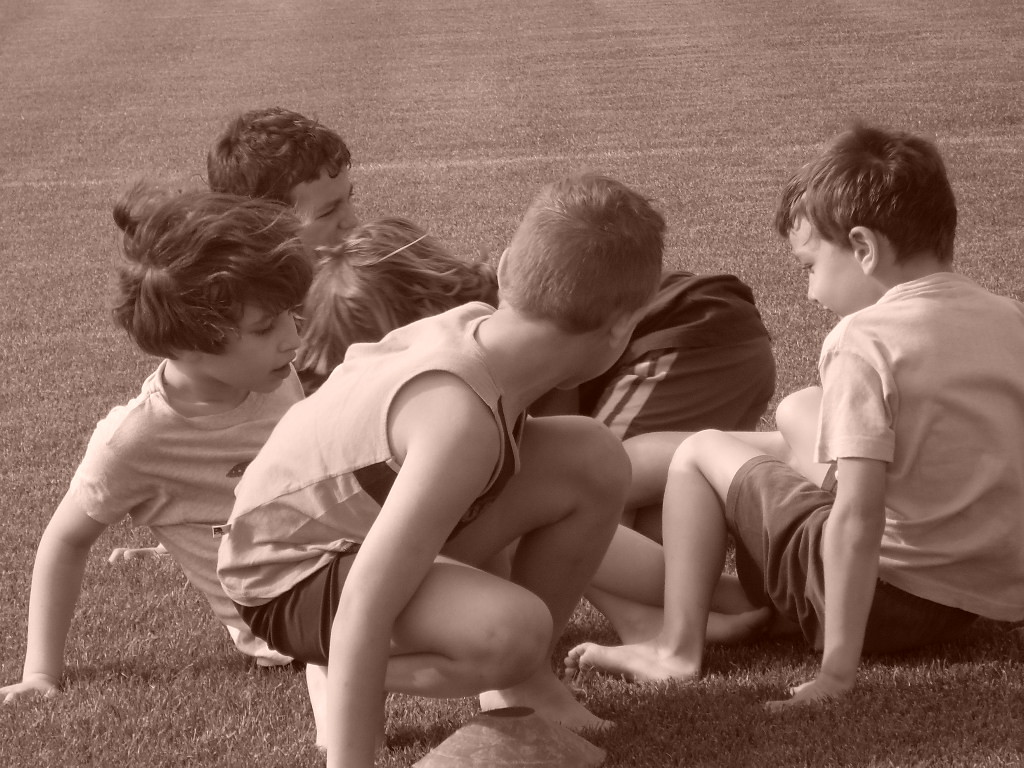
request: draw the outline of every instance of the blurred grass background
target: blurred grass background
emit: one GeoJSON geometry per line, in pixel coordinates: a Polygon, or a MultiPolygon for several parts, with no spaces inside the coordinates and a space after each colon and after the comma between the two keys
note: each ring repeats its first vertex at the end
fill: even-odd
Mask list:
{"type": "MultiPolygon", "coordinates": [[[[815,381],[816,350],[834,320],[805,301],[800,272],[770,229],[776,194],[787,175],[853,118],[913,130],[935,139],[944,153],[960,207],[958,268],[993,290],[1024,299],[1024,128],[1024,17],[1018,0],[761,0],[528,0],[502,4],[475,0],[383,0],[367,3],[314,0],[167,0],[159,5],[111,0],[0,0],[0,487],[5,501],[0,530],[0,680],[20,678],[31,567],[36,543],[99,418],[132,395],[156,362],[135,351],[108,319],[117,246],[111,206],[126,185],[141,176],[183,186],[203,184],[206,148],[232,115],[246,109],[277,104],[316,116],[343,134],[353,150],[358,203],[363,218],[400,213],[423,223],[458,255],[497,257],[536,188],[562,173],[587,168],[617,176],[654,199],[669,221],[668,262],[683,269],[734,272],[753,286],[776,346],[780,395],[815,381]]],[[[106,566],[110,546],[150,541],[145,534],[117,525],[96,546],[68,645],[68,691],[57,700],[0,709],[0,765],[318,765],[301,674],[249,670],[172,563],[106,566]]],[[[1019,634],[985,622],[960,644],[911,657],[870,661],[853,698],[821,712],[769,718],[758,705],[813,672],[817,660],[796,645],[773,643],[712,651],[705,680],[694,686],[640,686],[603,678],[592,682],[588,705],[620,726],[596,741],[609,750],[608,766],[747,765],[1017,765],[1024,762],[1024,682],[1019,634]]],[[[386,766],[409,765],[474,713],[474,701],[439,702],[391,697],[386,766]]],[[[602,619],[584,606],[564,640],[612,638],[602,619]]]]}

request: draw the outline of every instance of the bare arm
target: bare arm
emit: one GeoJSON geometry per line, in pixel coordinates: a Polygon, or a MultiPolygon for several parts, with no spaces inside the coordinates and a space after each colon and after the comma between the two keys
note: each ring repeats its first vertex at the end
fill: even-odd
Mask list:
{"type": "Polygon", "coordinates": [[[56,692],[63,669],[66,640],[79,595],[89,550],[106,526],[93,520],[65,499],[58,507],[46,528],[40,541],[34,565],[29,608],[27,645],[22,682],[0,688],[4,703],[9,702],[24,694],[36,692],[50,695],[56,692]]]}
{"type": "Polygon", "coordinates": [[[826,525],[822,547],[825,573],[825,609],[824,650],[821,669],[815,679],[794,689],[792,698],[776,705],[801,704],[843,695],[854,687],[863,645],[866,626],[874,595],[878,571],[880,545],[885,523],[884,497],[886,464],[880,461],[865,459],[840,459],[837,498],[826,525]]]}
{"type": "Polygon", "coordinates": [[[374,736],[387,665],[393,624],[424,579],[452,528],[477,496],[483,491],[499,457],[498,431],[486,406],[462,383],[449,374],[429,374],[414,380],[399,393],[391,412],[389,435],[403,465],[384,505],[360,549],[343,590],[332,629],[328,670],[327,729],[328,766],[371,767],[374,761],[374,736]]]}

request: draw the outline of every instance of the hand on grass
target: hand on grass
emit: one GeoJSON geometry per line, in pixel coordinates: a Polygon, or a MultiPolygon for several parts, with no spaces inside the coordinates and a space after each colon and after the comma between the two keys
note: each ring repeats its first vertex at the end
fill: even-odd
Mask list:
{"type": "Polygon", "coordinates": [[[127,561],[137,559],[154,559],[168,554],[168,551],[161,544],[156,547],[138,548],[115,548],[111,553],[108,559],[108,563],[116,563],[120,561],[127,561]]]}
{"type": "Polygon", "coordinates": [[[60,690],[57,683],[50,675],[40,674],[35,674],[24,678],[21,682],[0,688],[0,696],[4,705],[15,703],[17,699],[27,696],[40,695],[49,698],[56,696],[60,690]]]}
{"type": "Polygon", "coordinates": [[[765,707],[769,712],[779,712],[801,706],[818,706],[840,697],[852,690],[853,684],[819,674],[815,679],[801,684],[790,689],[790,698],[782,700],[766,702],[765,707]]]}

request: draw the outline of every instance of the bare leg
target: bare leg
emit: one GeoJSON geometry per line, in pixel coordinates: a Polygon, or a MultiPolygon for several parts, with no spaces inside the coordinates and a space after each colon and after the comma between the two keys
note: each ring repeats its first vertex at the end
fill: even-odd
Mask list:
{"type": "MultiPolygon", "coordinates": [[[[439,558],[395,622],[385,681],[385,691],[441,698],[470,696],[490,687],[522,679],[524,672],[547,660],[552,620],[546,607],[536,596],[504,579],[446,558],[439,558]]],[[[316,729],[317,745],[326,749],[327,666],[306,664],[306,681],[316,729]]],[[[382,744],[384,723],[382,706],[377,739],[382,744]]]]}
{"type": "MultiPolygon", "coordinates": [[[[682,432],[665,432],[640,435],[627,439],[623,444],[630,458],[633,470],[632,480],[627,500],[627,512],[623,516],[622,523],[658,543],[662,543],[662,503],[670,465],[675,452],[683,442],[694,433],[682,432]]],[[[791,461],[791,449],[781,432],[733,432],[728,433],[754,447],[761,453],[774,456],[783,461],[791,461]]],[[[812,409],[811,400],[794,402],[792,425],[804,425],[803,416],[812,409]]],[[[815,422],[810,425],[810,443],[806,442],[806,431],[799,432],[801,455],[807,457],[806,466],[813,451],[815,422]]]]}
{"type": "Polygon", "coordinates": [[[642,680],[693,679],[700,672],[710,613],[724,562],[726,542],[726,526],[721,503],[736,472],[746,461],[763,452],[735,437],[716,432],[704,432],[692,438],[681,446],[671,464],[665,495],[665,614],[661,632],[651,640],[611,648],[585,643],[571,650],[565,662],[569,671],[595,667],[642,680]]]}
{"type": "MultiPolygon", "coordinates": [[[[591,603],[609,619],[622,641],[627,644],[653,638],[661,628],[665,593],[665,556],[662,546],[630,529],[620,525],[585,595],[591,603]]],[[[708,618],[708,642],[735,643],[747,638],[770,619],[770,611],[753,605],[746,598],[736,578],[728,575],[721,575],[712,600],[712,612],[708,618]]]]}
{"type": "MultiPolygon", "coordinates": [[[[520,538],[512,563],[511,580],[540,598],[549,610],[553,626],[549,654],[594,574],[617,527],[629,483],[630,467],[621,443],[595,421],[580,417],[555,417],[528,421],[523,437],[521,471],[509,483],[492,505],[445,547],[445,554],[467,562],[482,562],[512,539],[520,538]]],[[[540,714],[571,728],[600,728],[607,724],[584,708],[558,680],[549,661],[537,666],[516,684],[501,686],[479,695],[482,709],[521,705],[530,706],[540,714]]]]}
{"type": "Polygon", "coordinates": [[[805,477],[820,486],[830,465],[814,461],[822,391],[820,387],[810,387],[789,395],[780,402],[776,411],[776,421],[780,432],[789,450],[788,455],[782,458],[805,477]]]}
{"type": "MultiPolygon", "coordinates": [[[[630,644],[652,639],[660,632],[665,614],[662,608],[635,602],[623,597],[591,588],[586,592],[586,597],[610,622],[623,643],[630,644]]],[[[733,644],[747,640],[770,621],[772,614],[770,609],[750,606],[744,611],[722,612],[711,611],[708,618],[706,639],[708,643],[733,644]]]]}

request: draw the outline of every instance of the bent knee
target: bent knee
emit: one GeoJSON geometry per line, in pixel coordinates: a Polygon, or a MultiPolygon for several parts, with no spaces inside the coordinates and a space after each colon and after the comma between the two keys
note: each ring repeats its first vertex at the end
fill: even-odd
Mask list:
{"type": "Polygon", "coordinates": [[[568,477],[575,477],[582,486],[596,494],[601,495],[625,493],[630,483],[632,472],[630,460],[621,441],[604,425],[588,417],[577,417],[572,419],[568,441],[569,452],[566,457],[568,477]]]}
{"type": "Polygon", "coordinates": [[[783,398],[776,407],[775,417],[777,429],[785,435],[798,429],[808,422],[816,424],[820,408],[822,393],[821,387],[812,386],[792,393],[783,398]]]}
{"type": "Polygon", "coordinates": [[[674,452],[669,468],[670,474],[690,466],[698,465],[703,457],[713,454],[716,445],[720,444],[726,433],[716,429],[706,429],[694,433],[681,442],[674,452]]]}
{"type": "Polygon", "coordinates": [[[521,601],[510,610],[508,606],[501,606],[478,624],[475,646],[478,668],[484,675],[488,686],[498,688],[510,686],[523,680],[547,660],[553,628],[551,614],[541,600],[531,595],[528,600],[521,601]]]}

